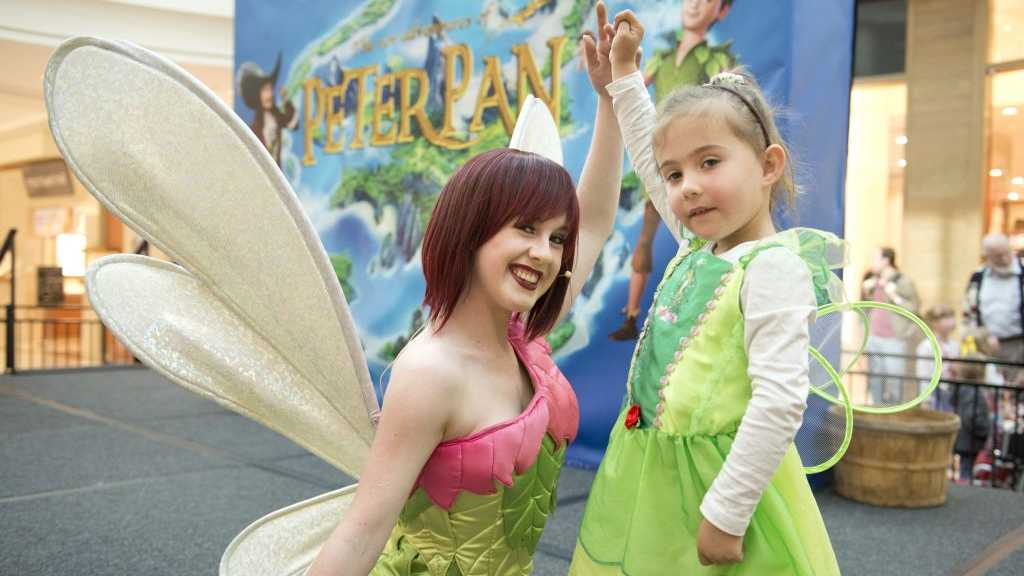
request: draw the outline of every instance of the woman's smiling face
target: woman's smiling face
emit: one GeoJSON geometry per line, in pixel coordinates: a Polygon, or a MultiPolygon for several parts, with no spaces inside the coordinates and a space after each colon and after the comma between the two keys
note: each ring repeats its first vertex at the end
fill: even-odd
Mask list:
{"type": "Polygon", "coordinates": [[[513,313],[527,313],[553,284],[561,267],[564,246],[569,234],[565,214],[539,222],[530,223],[514,221],[507,223],[478,249],[475,258],[469,293],[478,290],[482,291],[481,295],[501,309],[513,313]]]}

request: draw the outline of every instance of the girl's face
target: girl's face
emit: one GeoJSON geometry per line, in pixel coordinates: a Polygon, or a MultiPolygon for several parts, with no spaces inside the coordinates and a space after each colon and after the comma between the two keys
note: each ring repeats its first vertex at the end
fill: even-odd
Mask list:
{"type": "Polygon", "coordinates": [[[986,338],[986,342],[989,350],[989,356],[995,356],[999,353],[1001,345],[1000,344],[999,339],[992,335],[990,335],[986,338]]]}
{"type": "Polygon", "coordinates": [[[565,214],[545,221],[528,223],[511,221],[505,225],[479,248],[476,254],[468,294],[477,291],[499,309],[513,313],[527,313],[553,284],[560,269],[564,246],[569,234],[565,214]]]}
{"type": "Polygon", "coordinates": [[[956,327],[956,318],[953,316],[945,316],[935,321],[932,328],[936,335],[941,340],[948,339],[955,329],[956,327]]]}
{"type": "MultiPolygon", "coordinates": [[[[734,134],[725,121],[694,115],[682,115],[673,120],[662,133],[656,153],[660,174],[666,186],[670,206],[676,217],[689,229],[703,239],[726,243],[732,246],[748,239],[749,232],[765,222],[770,223],[770,193],[772,185],[781,175],[781,168],[766,160],[768,151],[763,156],[755,153],[751,146],[734,134]]],[[[780,147],[774,145],[768,149],[782,151],[780,147]]]]}

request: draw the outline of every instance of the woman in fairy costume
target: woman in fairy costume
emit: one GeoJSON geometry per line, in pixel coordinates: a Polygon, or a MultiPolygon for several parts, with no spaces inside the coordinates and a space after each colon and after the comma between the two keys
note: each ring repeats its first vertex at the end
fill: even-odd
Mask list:
{"type": "Polygon", "coordinates": [[[681,244],[681,250],[668,266],[633,357],[627,383],[627,398],[591,491],[570,573],[647,575],[664,574],[837,574],[839,568],[793,441],[802,419],[809,390],[808,365],[809,329],[819,305],[827,301],[821,281],[830,266],[821,247],[840,242],[829,234],[806,229],[777,233],[771,217],[774,206],[795,196],[789,153],[774,122],[772,112],[753,77],[724,72],[702,86],[685,87],[667,97],[656,113],[633,60],[644,31],[631,12],[617,16],[611,56],[614,82],[608,86],[631,160],[662,216],[681,244]]]}
{"type": "MultiPolygon", "coordinates": [[[[45,89],[52,133],[72,170],[105,207],[169,256],[176,264],[139,255],[115,255],[93,262],[87,274],[88,297],[105,324],[137,357],[175,383],[270,427],[360,482],[274,511],[248,526],[228,546],[220,562],[220,575],[341,574],[526,575],[550,507],[566,444],[576,435],[578,413],[573,392],[554,364],[543,338],[579,293],[613,227],[623,156],[622,143],[609,96],[599,97],[592,147],[576,191],[562,166],[557,127],[543,103],[529,97],[520,111],[510,148],[477,155],[454,175],[442,194],[425,240],[423,260],[431,309],[431,326],[411,342],[394,367],[383,410],[380,414],[359,337],[333,267],[290,184],[249,128],[209,90],[174,64],[136,45],[77,37],[61,45],[47,65],[45,89]],[[166,111],[177,130],[155,132],[137,118],[151,117],[154,110],[166,111]]],[[[596,88],[611,80],[608,37],[583,40],[589,73],[596,88]]]]}
{"type": "MultiPolygon", "coordinates": [[[[596,43],[590,35],[583,39],[590,78],[600,94],[591,149],[576,192],[569,174],[557,163],[540,155],[509,149],[484,152],[460,167],[441,192],[424,237],[422,256],[430,314],[428,328],[411,341],[394,364],[375,439],[352,507],[325,544],[309,572],[310,576],[346,574],[525,575],[532,571],[532,555],[554,501],[555,486],[567,443],[575,437],[579,412],[572,389],[553,362],[544,338],[580,291],[613,227],[623,150],[611,102],[603,87],[610,81],[609,38],[603,31],[596,43]]],[[[605,30],[605,7],[597,4],[599,29],[605,30]]]]}

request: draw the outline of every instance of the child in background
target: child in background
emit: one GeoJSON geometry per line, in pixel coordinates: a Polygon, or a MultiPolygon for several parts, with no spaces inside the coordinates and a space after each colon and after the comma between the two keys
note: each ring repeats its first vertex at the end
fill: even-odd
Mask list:
{"type": "MultiPolygon", "coordinates": [[[[944,305],[936,305],[928,309],[923,318],[936,336],[939,342],[943,358],[948,359],[956,359],[960,354],[961,343],[954,335],[957,323],[955,311],[951,307],[944,305]]],[[[926,387],[934,369],[931,344],[928,340],[922,340],[916,348],[916,372],[920,389],[926,387]]],[[[953,411],[949,399],[950,392],[948,384],[943,382],[928,401],[928,407],[938,410],[953,411]]],[[[956,362],[943,362],[942,380],[956,379],[956,362]]]]}
{"type": "MultiPolygon", "coordinates": [[[[954,452],[959,458],[959,482],[970,483],[974,478],[973,470],[978,454],[984,449],[990,434],[992,422],[991,415],[986,393],[979,386],[961,385],[951,394],[951,401],[962,423],[954,447],[954,452]]],[[[972,337],[968,336],[965,342],[967,351],[962,357],[973,362],[961,363],[958,369],[961,380],[982,383],[986,382],[986,367],[991,368],[991,365],[980,363],[987,359],[985,355],[969,351],[972,337]]]]}
{"type": "MultiPolygon", "coordinates": [[[[985,328],[981,327],[968,329],[964,332],[961,347],[961,354],[977,352],[984,358],[991,360],[998,360],[1000,348],[1000,341],[985,328]]],[[[997,364],[989,363],[985,365],[983,381],[989,384],[1003,385],[1006,381],[997,364]]]]}

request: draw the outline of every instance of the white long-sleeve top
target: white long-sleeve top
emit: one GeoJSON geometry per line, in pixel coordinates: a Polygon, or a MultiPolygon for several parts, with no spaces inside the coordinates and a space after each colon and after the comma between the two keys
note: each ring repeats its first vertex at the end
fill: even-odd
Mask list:
{"type": "MultiPolygon", "coordinates": [[[[815,317],[817,305],[809,269],[797,255],[784,248],[774,248],[761,252],[747,267],[740,293],[748,366],[747,372],[752,382],[752,396],[741,422],[731,449],[720,472],[705,495],[700,507],[703,517],[723,531],[738,536],[744,535],[762,494],[791,445],[802,420],[809,388],[808,365],[809,328],[815,317]]],[[[656,112],[641,75],[637,72],[612,82],[608,87],[629,156],[655,207],[678,241],[682,241],[681,223],[670,210],[666,193],[658,173],[651,142],[656,112]]],[[[716,256],[734,263],[753,249],[758,242],[746,242],[716,256]]],[[[713,242],[703,249],[714,250],[713,242]]]]}

